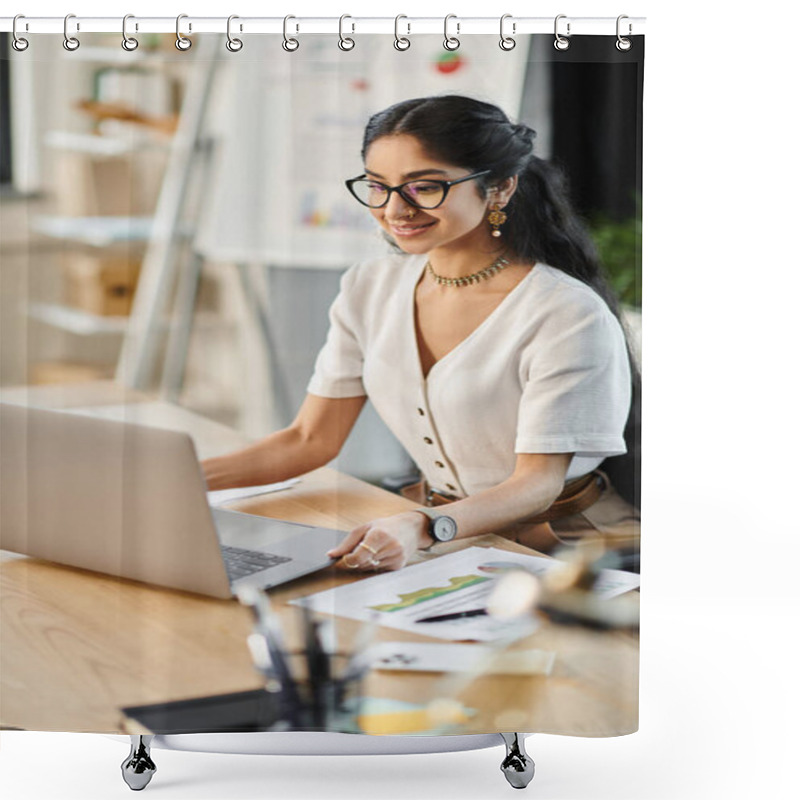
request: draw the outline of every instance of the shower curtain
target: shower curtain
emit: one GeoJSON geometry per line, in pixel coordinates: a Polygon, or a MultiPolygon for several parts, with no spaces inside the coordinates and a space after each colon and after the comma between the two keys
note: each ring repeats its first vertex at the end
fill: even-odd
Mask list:
{"type": "MultiPolygon", "coordinates": [[[[570,566],[558,582],[532,549],[486,550],[453,565],[457,577],[493,581],[538,571],[538,592],[549,592],[550,603],[529,604],[522,629],[464,627],[465,636],[430,632],[420,637],[382,617],[373,670],[394,686],[428,675],[425,692],[359,697],[370,706],[334,723],[303,717],[294,729],[427,735],[518,730],[607,737],[634,732],[638,725],[638,559],[641,183],[644,37],[620,49],[614,35],[518,34],[498,48],[498,35],[403,35],[358,34],[343,21],[340,35],[302,35],[288,19],[284,36],[241,33],[234,18],[228,35],[184,32],[192,47],[176,48],[174,34],[137,34],[137,47],[120,47],[120,34],[80,33],[80,47],[65,47],[61,34],[28,35],[30,46],[19,51],[2,35],[2,181],[10,199],[3,205],[1,402],[68,410],[149,425],[145,409],[169,402],[252,440],[291,423],[315,374],[318,384],[348,367],[341,342],[347,310],[340,298],[355,264],[369,283],[368,264],[403,258],[343,182],[365,174],[361,153],[363,130],[372,115],[411,98],[461,96],[498,106],[514,124],[536,130],[534,154],[562,169],[573,206],[603,264],[630,349],[631,398],[621,446],[591,451],[627,513],[625,538],[600,528],[602,553],[572,544],[554,555],[570,566]],[[407,727],[379,727],[406,714],[407,727]],[[480,708],[484,696],[498,699],[495,708],[480,708]],[[419,658],[423,673],[407,670],[419,658]]],[[[146,708],[255,690],[233,678],[194,693],[183,686],[188,647],[196,664],[220,659],[211,642],[246,651],[242,622],[229,629],[231,602],[192,596],[106,577],[60,565],[57,553],[25,552],[35,530],[14,538],[13,552],[53,559],[22,575],[26,560],[3,553],[1,727],[12,729],[126,732],[125,721],[149,719],[146,708]],[[64,586],[83,592],[79,627],[48,635],[47,615],[57,613],[64,586]],[[92,614],[103,606],[126,634],[126,647],[92,639],[92,614]],[[39,685],[46,663],[64,680],[56,704],[39,685]],[[142,692],[114,693],[116,673],[142,681],[142,692]],[[28,623],[42,639],[34,648],[18,649],[28,623]],[[80,707],[92,693],[93,716],[80,707]]],[[[386,406],[365,408],[334,465],[336,505],[347,508],[351,477],[392,492],[431,474],[399,436],[386,406]]],[[[118,471],[97,491],[118,492],[121,538],[108,544],[119,562],[148,558],[125,533],[144,491],[141,464],[158,468],[121,436],[118,471]]],[[[366,630],[350,581],[314,586],[316,625],[342,617],[366,630]]],[[[48,496],[59,494],[26,474],[24,513],[3,525],[47,524],[48,496]]],[[[438,557],[456,558],[458,552],[439,545],[404,570],[431,569],[434,595],[459,588],[434,570],[438,557]]],[[[290,590],[286,614],[302,621],[303,594],[290,590]]],[[[422,589],[409,582],[393,597],[401,604],[422,589]]],[[[467,495],[455,464],[458,485],[432,487],[467,495]]],[[[475,609],[463,600],[441,611],[475,609]]],[[[546,265],[556,286],[561,264],[546,265]]],[[[403,369],[402,342],[398,339],[396,369],[403,369]]],[[[410,406],[413,425],[424,411],[410,406]]],[[[374,582],[389,573],[360,574],[374,582]]]]}

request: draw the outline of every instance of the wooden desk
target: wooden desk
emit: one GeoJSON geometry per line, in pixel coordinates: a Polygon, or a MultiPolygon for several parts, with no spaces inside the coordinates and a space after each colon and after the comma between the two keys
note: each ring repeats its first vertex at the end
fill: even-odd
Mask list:
{"type": "MultiPolygon", "coordinates": [[[[121,732],[119,707],[258,688],[260,684],[244,641],[251,628],[250,614],[233,600],[223,601],[158,588],[2,552],[0,556],[0,727],[46,731],[121,732]]],[[[484,677],[469,685],[458,698],[477,713],[461,732],[538,731],[588,736],[627,733],[636,729],[638,692],[638,640],[626,633],[599,633],[546,625],[516,646],[540,648],[558,653],[551,677],[484,677]]],[[[236,509],[345,530],[372,518],[414,507],[412,502],[326,467],[309,474],[290,490],[239,502],[236,509]]],[[[143,402],[136,410],[136,419],[172,425],[178,416],[194,436],[202,458],[243,445],[241,435],[182,410],[129,395],[126,400],[143,402]]],[[[332,568],[269,592],[285,626],[290,644],[298,644],[295,610],[286,605],[290,599],[361,578],[332,568]]],[[[434,674],[374,672],[365,686],[367,694],[416,701],[428,700],[443,676],[434,674]]],[[[489,535],[437,547],[438,554],[478,544],[531,552],[500,537],[489,535]]],[[[346,648],[359,623],[337,617],[337,636],[346,648]]],[[[399,630],[380,628],[378,640],[429,639],[399,630]]],[[[433,558],[437,555],[420,553],[416,558],[433,558]]]]}

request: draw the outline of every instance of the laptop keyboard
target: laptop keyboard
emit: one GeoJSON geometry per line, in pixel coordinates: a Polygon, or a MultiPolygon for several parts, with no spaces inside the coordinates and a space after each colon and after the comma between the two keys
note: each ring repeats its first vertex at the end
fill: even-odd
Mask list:
{"type": "Polygon", "coordinates": [[[234,581],[249,575],[292,560],[291,558],[222,544],[221,549],[227,572],[230,580],[234,581]]]}

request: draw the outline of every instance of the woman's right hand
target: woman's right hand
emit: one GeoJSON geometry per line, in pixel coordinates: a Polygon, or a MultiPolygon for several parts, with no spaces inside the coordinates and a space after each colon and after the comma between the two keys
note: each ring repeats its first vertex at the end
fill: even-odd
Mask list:
{"type": "Polygon", "coordinates": [[[327,553],[330,558],[340,559],[340,564],[347,569],[364,571],[395,570],[402,568],[420,547],[427,547],[433,542],[428,535],[428,518],[416,511],[409,511],[370,521],[355,528],[338,546],[327,553]]]}

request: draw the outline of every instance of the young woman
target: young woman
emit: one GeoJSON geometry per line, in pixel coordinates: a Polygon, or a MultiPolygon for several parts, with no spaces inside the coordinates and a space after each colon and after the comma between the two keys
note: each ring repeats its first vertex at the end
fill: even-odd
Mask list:
{"type": "Polygon", "coordinates": [[[532,153],[535,133],[525,125],[512,124],[498,107],[463,96],[441,96],[403,101],[373,116],[366,127],[362,151],[365,174],[346,183],[355,198],[370,209],[397,253],[355,265],[343,276],[340,293],[331,308],[329,337],[318,357],[306,398],[293,424],[244,450],[203,463],[209,490],[280,481],[324,465],[338,454],[368,397],[425,476],[415,490],[421,508],[359,525],[331,555],[353,570],[398,570],[416,550],[453,537],[469,537],[488,532],[502,533],[545,552],[562,541],[553,527],[581,535],[587,532],[587,507],[611,503],[625,528],[636,516],[595,471],[604,458],[625,452],[624,431],[630,408],[632,377],[626,339],[589,238],[567,203],[558,173],[532,153]]]}

